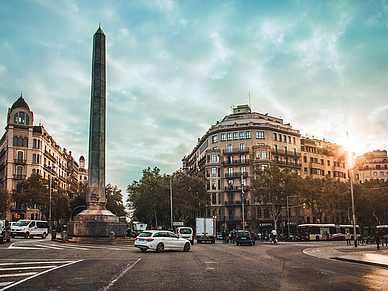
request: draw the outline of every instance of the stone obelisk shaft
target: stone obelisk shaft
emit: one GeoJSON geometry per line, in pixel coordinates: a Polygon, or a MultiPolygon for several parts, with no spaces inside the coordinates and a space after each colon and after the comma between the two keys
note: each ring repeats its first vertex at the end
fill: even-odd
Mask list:
{"type": "Polygon", "coordinates": [[[100,26],[93,37],[92,75],[91,94],[90,120],[89,141],[89,155],[88,178],[88,186],[86,200],[88,209],[97,209],[101,210],[106,209],[105,182],[105,138],[106,134],[105,130],[106,126],[106,60],[105,41],[106,37],[100,26]]]}

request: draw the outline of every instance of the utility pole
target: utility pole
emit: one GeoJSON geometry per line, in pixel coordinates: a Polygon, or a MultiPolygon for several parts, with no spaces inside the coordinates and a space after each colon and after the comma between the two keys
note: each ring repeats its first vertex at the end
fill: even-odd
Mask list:
{"type": "Polygon", "coordinates": [[[244,184],[243,186],[243,172],[241,175],[241,182],[242,198],[242,218],[243,226],[243,230],[245,230],[245,215],[244,202],[244,198],[245,194],[243,188],[244,184]]]}

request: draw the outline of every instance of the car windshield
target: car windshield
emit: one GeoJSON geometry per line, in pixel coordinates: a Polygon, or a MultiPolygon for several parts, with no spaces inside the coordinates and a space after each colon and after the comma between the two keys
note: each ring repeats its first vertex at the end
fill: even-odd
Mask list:
{"type": "Polygon", "coordinates": [[[143,232],[139,234],[138,237],[151,237],[152,235],[152,233],[150,232],[143,232]]]}
{"type": "Polygon", "coordinates": [[[16,226],[26,226],[31,222],[29,221],[19,221],[14,224],[16,226]]]}
{"type": "Polygon", "coordinates": [[[249,237],[249,232],[243,232],[239,233],[240,236],[243,237],[249,237]]]}
{"type": "Polygon", "coordinates": [[[191,232],[192,234],[191,229],[186,228],[184,229],[180,229],[180,233],[183,234],[191,234],[191,232]]]}

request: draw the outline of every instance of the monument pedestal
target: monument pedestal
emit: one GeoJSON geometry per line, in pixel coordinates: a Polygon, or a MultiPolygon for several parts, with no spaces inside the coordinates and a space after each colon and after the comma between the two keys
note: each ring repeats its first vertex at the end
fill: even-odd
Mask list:
{"type": "Polygon", "coordinates": [[[84,237],[109,237],[112,230],[114,232],[116,237],[121,237],[125,236],[126,232],[126,225],[124,222],[120,222],[118,217],[113,214],[108,210],[104,210],[86,209],[79,214],[75,216],[73,221],[67,223],[67,232],[69,236],[84,237]]]}

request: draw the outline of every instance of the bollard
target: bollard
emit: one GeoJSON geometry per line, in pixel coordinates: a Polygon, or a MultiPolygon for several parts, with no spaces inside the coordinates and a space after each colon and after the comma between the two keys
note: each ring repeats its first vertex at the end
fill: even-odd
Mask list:
{"type": "Polygon", "coordinates": [[[56,238],[56,231],[54,228],[51,233],[51,239],[53,242],[56,238]]]}
{"type": "Polygon", "coordinates": [[[112,230],[109,235],[109,242],[112,243],[113,243],[113,242],[115,239],[115,234],[112,230]]]}

